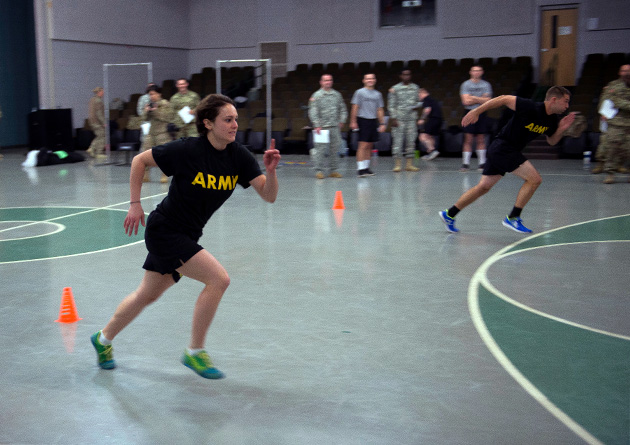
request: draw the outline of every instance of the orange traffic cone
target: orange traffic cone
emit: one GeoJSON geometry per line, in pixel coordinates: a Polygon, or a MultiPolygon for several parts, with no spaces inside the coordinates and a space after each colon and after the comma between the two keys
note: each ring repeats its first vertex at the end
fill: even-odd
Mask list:
{"type": "Polygon", "coordinates": [[[61,304],[60,306],[59,319],[55,320],[55,322],[68,323],[73,323],[82,319],[78,317],[76,306],[72,292],[72,290],[69,286],[63,289],[61,304]]]}
{"type": "Polygon", "coordinates": [[[340,229],[343,223],[343,219],[344,209],[333,209],[333,212],[335,220],[336,226],[340,229]]]}
{"type": "Polygon", "coordinates": [[[334,204],[332,208],[334,210],[341,210],[345,209],[345,207],[343,201],[342,192],[340,191],[336,191],[335,197],[334,204]]]}

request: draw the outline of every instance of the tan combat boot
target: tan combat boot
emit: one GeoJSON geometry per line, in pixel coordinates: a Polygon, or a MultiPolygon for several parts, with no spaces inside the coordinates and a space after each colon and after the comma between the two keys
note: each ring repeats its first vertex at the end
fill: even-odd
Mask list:
{"type": "Polygon", "coordinates": [[[598,162],[597,164],[591,171],[592,174],[601,174],[603,171],[603,162],[598,162]]]}
{"type": "Polygon", "coordinates": [[[395,159],[395,165],[392,171],[395,172],[401,172],[402,170],[402,161],[400,158],[396,158],[398,159],[395,159]]]}
{"type": "Polygon", "coordinates": [[[168,176],[163,173],[162,174],[160,181],[162,183],[167,183],[168,181],[168,176]]]}
{"type": "Polygon", "coordinates": [[[413,164],[413,160],[409,158],[406,163],[405,170],[408,171],[416,172],[419,171],[419,168],[415,167],[413,164]]]}
{"type": "Polygon", "coordinates": [[[609,173],[605,179],[603,181],[604,184],[613,184],[615,181],[615,177],[613,173],[609,173]]]}

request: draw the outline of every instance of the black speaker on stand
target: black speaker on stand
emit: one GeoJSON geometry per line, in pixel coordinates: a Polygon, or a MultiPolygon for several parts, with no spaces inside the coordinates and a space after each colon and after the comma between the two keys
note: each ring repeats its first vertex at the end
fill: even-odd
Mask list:
{"type": "Polygon", "coordinates": [[[28,117],[29,139],[29,145],[31,149],[36,150],[44,148],[53,151],[61,150],[70,151],[74,151],[72,131],[72,109],[43,109],[29,113],[28,117]]]}

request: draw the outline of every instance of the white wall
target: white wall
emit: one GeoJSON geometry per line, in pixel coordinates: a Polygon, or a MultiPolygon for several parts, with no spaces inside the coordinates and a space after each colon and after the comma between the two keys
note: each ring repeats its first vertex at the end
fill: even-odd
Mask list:
{"type": "MultiPolygon", "coordinates": [[[[461,16],[464,5],[468,5],[471,0],[437,0],[437,26],[382,29],[378,27],[378,0],[358,2],[364,7],[355,6],[340,17],[335,16],[329,24],[312,18],[319,18],[321,1],[309,2],[314,14],[305,13],[305,0],[294,2],[286,0],[256,0],[248,1],[214,0],[212,10],[217,11],[216,20],[226,25],[220,34],[211,26],[204,26],[203,18],[208,2],[204,0],[190,0],[190,13],[192,29],[189,67],[192,73],[206,66],[214,66],[211,62],[217,59],[260,58],[258,42],[285,41],[289,43],[288,56],[290,69],[301,63],[394,60],[495,57],[504,56],[530,56],[537,64],[539,52],[541,7],[566,6],[566,0],[484,1],[483,5],[492,4],[497,10],[496,16],[490,15],[485,7],[486,16],[473,20],[477,26],[461,34],[482,35],[471,38],[444,38],[451,30],[446,24],[453,22],[467,23],[461,16]],[[354,35],[361,29],[370,29],[370,39],[340,39],[340,43],[314,44],[321,37],[322,29],[334,34],[336,27],[342,27],[352,30],[349,34],[354,35]],[[508,14],[521,18],[524,23],[512,36],[500,22],[508,14]],[[302,44],[308,36],[313,36],[313,43],[302,44]]],[[[622,0],[574,0],[570,4],[579,8],[578,42],[576,63],[578,71],[587,54],[595,52],[628,52],[629,48],[626,42],[630,41],[630,9],[615,7],[622,0]],[[609,10],[614,6],[617,16],[625,16],[626,29],[587,31],[587,19],[601,15],[603,24],[611,22],[609,10]]]]}
{"type": "Polygon", "coordinates": [[[188,20],[189,4],[188,0],[59,0],[47,2],[51,5],[53,25],[52,37],[56,40],[64,40],[121,44],[187,49],[190,45],[190,30],[188,20]]]}
{"type": "MultiPolygon", "coordinates": [[[[187,62],[186,52],[176,49],[158,48],[61,41],[55,41],[53,45],[55,88],[55,106],[62,108],[73,108],[74,128],[82,127],[88,112],[88,103],[94,87],[103,85],[103,64],[117,64],[147,62],[153,62],[153,79],[175,79],[187,75],[187,62]]],[[[126,102],[133,93],[144,92],[147,82],[147,72],[145,67],[120,67],[108,67],[109,101],[118,96],[126,102]]]]}
{"type": "MultiPolygon", "coordinates": [[[[124,0],[63,0],[48,2],[44,0],[35,0],[40,94],[40,108],[71,108],[73,112],[73,123],[75,128],[82,127],[88,111],[87,105],[94,87],[104,85],[103,64],[115,64],[153,62],[153,79],[159,81],[188,76],[188,50],[190,46],[189,8],[188,1],[146,0],[135,0],[131,2],[124,0]]],[[[126,101],[131,94],[145,91],[147,81],[146,67],[112,67],[108,69],[110,87],[108,93],[110,101],[117,96],[126,101]]]]}
{"type": "MultiPolygon", "coordinates": [[[[87,102],[94,86],[102,84],[102,63],[154,62],[154,79],[158,82],[183,76],[187,77],[207,66],[215,66],[216,59],[247,59],[260,57],[259,42],[288,41],[288,69],[302,63],[358,62],[362,61],[529,56],[537,63],[539,51],[540,10],[544,6],[565,5],[567,0],[526,0],[522,2],[495,0],[477,0],[496,4],[497,15],[493,16],[486,7],[481,17],[475,17],[476,27],[461,34],[499,33],[503,35],[445,38],[453,30],[444,23],[467,23],[461,12],[472,0],[437,0],[437,26],[380,29],[378,25],[379,0],[177,0],[53,0],[49,9],[46,0],[34,0],[40,13],[37,20],[41,107],[57,106],[74,108],[75,126],[81,124],[87,112],[87,102]],[[524,25],[518,27],[519,34],[510,35],[509,28],[496,23],[508,13],[523,17],[524,25]]],[[[579,8],[578,42],[576,67],[578,71],[588,53],[628,52],[630,37],[630,9],[617,7],[628,0],[572,0],[571,4],[579,8]],[[587,30],[587,19],[601,16],[601,29],[587,30]],[[609,29],[624,23],[626,29],[609,29]]],[[[116,80],[121,95],[142,91],[145,82],[135,88],[136,80],[131,77],[116,80]]]]}

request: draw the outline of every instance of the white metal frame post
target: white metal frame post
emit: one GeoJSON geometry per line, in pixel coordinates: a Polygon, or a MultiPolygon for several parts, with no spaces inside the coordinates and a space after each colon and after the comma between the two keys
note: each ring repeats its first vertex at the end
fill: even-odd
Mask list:
{"type": "Polygon", "coordinates": [[[148,83],[153,82],[153,73],[152,62],[147,63],[131,63],[109,64],[103,64],[103,80],[104,96],[105,118],[105,133],[106,141],[105,145],[106,157],[106,162],[97,165],[109,165],[113,163],[110,160],[110,155],[111,151],[110,142],[109,107],[108,67],[121,66],[147,66],[148,83]]]}
{"type": "Polygon", "coordinates": [[[266,91],[266,147],[269,148],[271,143],[271,130],[272,126],[271,111],[271,59],[242,59],[238,60],[216,60],[216,92],[220,94],[221,92],[221,63],[238,63],[261,62],[265,62],[266,70],[266,82],[267,86],[266,91]]]}

